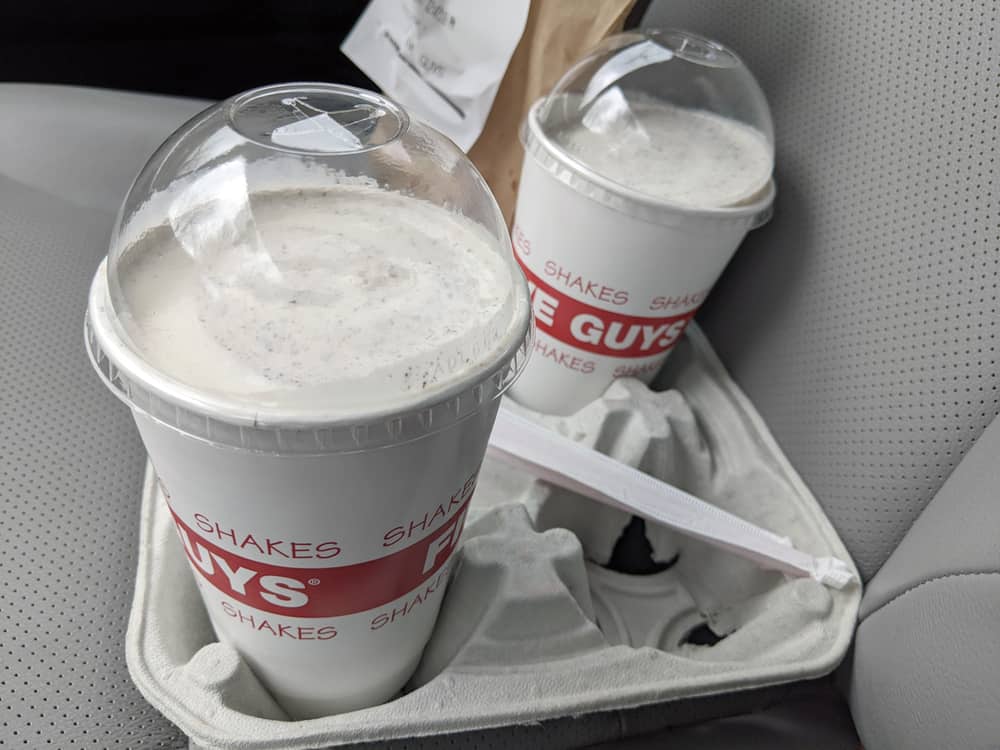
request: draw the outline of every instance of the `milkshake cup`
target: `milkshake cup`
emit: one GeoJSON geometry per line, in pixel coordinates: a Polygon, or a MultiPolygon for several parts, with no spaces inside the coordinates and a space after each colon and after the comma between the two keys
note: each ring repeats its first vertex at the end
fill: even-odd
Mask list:
{"type": "Polygon", "coordinates": [[[86,342],[93,364],[110,389],[131,408],[216,634],[238,651],[292,719],[304,719],[370,706],[396,696],[411,675],[432,630],[501,396],[521,371],[532,336],[528,293],[498,207],[478,172],[452,143],[379,94],[331,84],[290,84],[249,91],[211,108],[189,121],[160,148],[139,175],[121,209],[108,256],[93,279],[86,319],[86,342]]]}
{"type": "Polygon", "coordinates": [[[522,129],[525,153],[512,234],[517,257],[528,277],[537,329],[533,358],[510,395],[527,407],[552,414],[569,415],[600,396],[614,379],[628,376],[651,382],[748,231],[769,219],[773,200],[773,127],[763,92],[740,59],[725,47],[687,32],[646,30],[613,36],[571,69],[548,95],[533,106],[522,129]]]}

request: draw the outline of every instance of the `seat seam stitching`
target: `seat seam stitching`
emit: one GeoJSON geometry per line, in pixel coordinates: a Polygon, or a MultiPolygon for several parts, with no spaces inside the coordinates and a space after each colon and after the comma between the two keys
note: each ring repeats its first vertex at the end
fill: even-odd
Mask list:
{"type": "Polygon", "coordinates": [[[962,464],[980,441],[983,436],[1000,418],[1000,412],[988,421],[976,437],[967,447],[949,472],[933,490],[928,500],[907,525],[903,533],[885,556],[883,560],[867,579],[869,581],[873,580],[881,571],[914,528],[919,520],[929,509],[953,475],[957,472],[962,464]]]}
{"type": "Polygon", "coordinates": [[[996,570],[976,571],[970,570],[938,575],[924,580],[911,586],[900,592],[867,614],[861,621],[862,623],[901,598],[926,585],[939,581],[951,578],[988,576],[1000,576],[1000,570],[996,570]]]}

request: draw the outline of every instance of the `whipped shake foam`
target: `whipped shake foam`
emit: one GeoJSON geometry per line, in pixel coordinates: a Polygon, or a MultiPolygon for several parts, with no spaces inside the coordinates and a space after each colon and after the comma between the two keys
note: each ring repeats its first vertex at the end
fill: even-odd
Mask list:
{"type": "Polygon", "coordinates": [[[512,269],[496,251],[483,228],[462,216],[422,200],[370,186],[348,184],[321,190],[271,191],[251,195],[242,238],[227,233],[191,238],[165,224],[140,234],[137,245],[126,252],[118,277],[130,314],[122,324],[144,358],[160,371],[192,387],[225,395],[253,396],[277,404],[317,399],[328,405],[348,406],[429,392],[481,365],[510,327],[513,292],[512,269]]]}
{"type": "Polygon", "coordinates": [[[749,126],[707,111],[684,108],[640,94],[629,94],[627,98],[628,116],[605,125],[593,122],[598,117],[586,118],[554,133],[553,140],[569,154],[601,175],[640,193],[683,206],[712,208],[733,205],[751,197],[766,185],[772,173],[773,149],[761,132],[749,126]]]}

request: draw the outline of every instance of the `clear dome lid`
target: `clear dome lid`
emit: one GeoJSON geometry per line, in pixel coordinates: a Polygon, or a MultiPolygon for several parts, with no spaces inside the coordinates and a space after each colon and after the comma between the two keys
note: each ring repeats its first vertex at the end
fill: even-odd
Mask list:
{"type": "Polygon", "coordinates": [[[387,413],[442,397],[502,368],[524,342],[529,326],[527,287],[513,258],[505,222],[487,185],[463,153],[443,135],[413,120],[390,99],[351,87],[312,83],[273,86],[240,94],[195,116],[164,143],[139,174],[121,208],[107,262],[108,315],[126,352],[115,365],[162,397],[238,423],[317,423],[362,414],[387,413]]]}
{"type": "Polygon", "coordinates": [[[768,105],[757,81],[739,57],[725,46],[686,31],[649,29],[610,36],[565,74],[549,95],[534,106],[522,131],[527,152],[566,182],[600,200],[621,206],[624,199],[649,207],[678,207],[697,210],[724,209],[769,201],[774,158],[774,132],[768,105]]]}

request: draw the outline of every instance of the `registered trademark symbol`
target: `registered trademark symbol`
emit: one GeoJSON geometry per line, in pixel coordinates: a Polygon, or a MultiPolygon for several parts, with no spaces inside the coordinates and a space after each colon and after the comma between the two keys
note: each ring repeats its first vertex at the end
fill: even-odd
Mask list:
{"type": "Polygon", "coordinates": [[[316,578],[310,578],[307,583],[312,586],[316,586],[320,584],[320,579],[316,578]]]}

